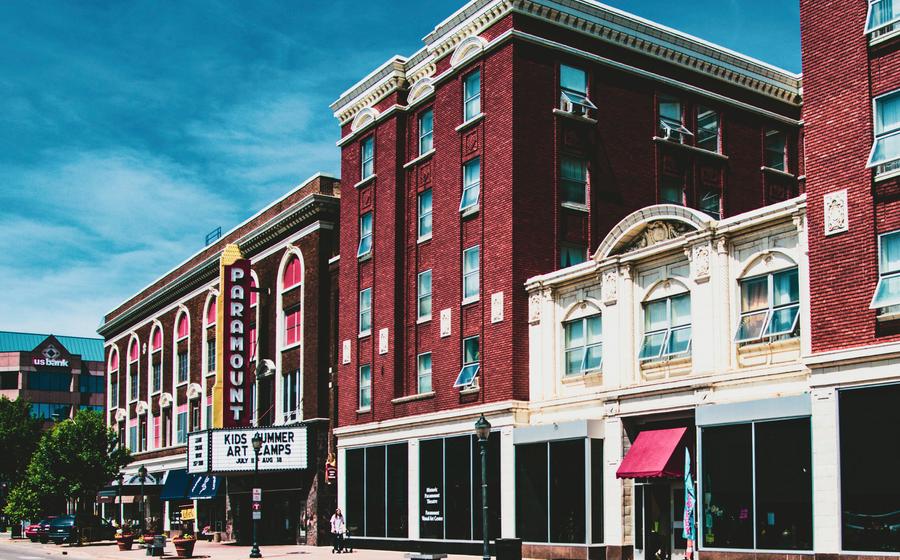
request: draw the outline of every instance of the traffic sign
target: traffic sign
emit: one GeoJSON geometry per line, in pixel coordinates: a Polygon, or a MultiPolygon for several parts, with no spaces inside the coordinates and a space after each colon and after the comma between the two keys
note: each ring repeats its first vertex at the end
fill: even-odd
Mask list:
{"type": "Polygon", "coordinates": [[[253,502],[252,505],[251,509],[255,512],[257,511],[261,511],[261,502],[253,502]]]}
{"type": "Polygon", "coordinates": [[[252,491],[252,501],[255,502],[260,502],[261,500],[261,488],[253,488],[252,491]]]}

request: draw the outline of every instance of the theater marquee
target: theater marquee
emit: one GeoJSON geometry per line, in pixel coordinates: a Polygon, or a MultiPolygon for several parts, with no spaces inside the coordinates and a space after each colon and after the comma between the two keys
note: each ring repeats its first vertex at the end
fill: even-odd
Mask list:
{"type": "Polygon", "coordinates": [[[259,454],[259,471],[302,470],[308,468],[308,439],[306,426],[292,426],[290,427],[272,427],[253,429],[233,429],[211,430],[193,433],[188,436],[188,472],[192,474],[208,473],[247,472],[255,471],[255,454],[252,444],[252,438],[257,434],[263,439],[259,454]]]}

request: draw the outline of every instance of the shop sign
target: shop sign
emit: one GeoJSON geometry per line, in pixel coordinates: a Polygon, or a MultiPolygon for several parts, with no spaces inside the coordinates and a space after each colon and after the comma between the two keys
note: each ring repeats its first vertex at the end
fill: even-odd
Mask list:
{"type": "Polygon", "coordinates": [[[306,426],[292,426],[290,427],[271,427],[255,429],[233,429],[209,430],[202,433],[193,433],[189,437],[188,471],[192,474],[198,474],[202,472],[254,472],[256,455],[252,445],[252,438],[257,434],[263,439],[259,454],[259,471],[301,470],[308,468],[308,439],[306,426]]]}
{"type": "Polygon", "coordinates": [[[181,521],[192,521],[196,519],[196,513],[195,508],[191,506],[192,507],[185,507],[181,508],[181,521]]]}
{"type": "Polygon", "coordinates": [[[442,523],[444,519],[442,509],[441,489],[435,486],[425,488],[422,496],[424,505],[423,514],[421,517],[421,522],[429,522],[442,523]]]}
{"type": "Polygon", "coordinates": [[[209,434],[206,430],[201,432],[195,432],[188,435],[188,472],[192,474],[205,473],[209,471],[209,455],[208,448],[209,434]]]}
{"type": "Polygon", "coordinates": [[[333,484],[337,479],[337,467],[336,463],[330,461],[325,464],[325,480],[327,484],[333,484]]]}
{"type": "Polygon", "coordinates": [[[249,259],[238,259],[232,264],[224,266],[223,291],[223,323],[226,330],[223,342],[224,372],[223,379],[223,395],[225,403],[223,415],[223,426],[227,428],[232,427],[245,427],[250,425],[250,418],[248,402],[249,391],[247,391],[249,370],[248,359],[248,316],[251,274],[249,259]]]}
{"type": "Polygon", "coordinates": [[[69,367],[69,360],[60,358],[62,354],[56,347],[50,344],[42,351],[42,356],[36,356],[32,357],[32,363],[34,366],[53,367],[69,367]]]}

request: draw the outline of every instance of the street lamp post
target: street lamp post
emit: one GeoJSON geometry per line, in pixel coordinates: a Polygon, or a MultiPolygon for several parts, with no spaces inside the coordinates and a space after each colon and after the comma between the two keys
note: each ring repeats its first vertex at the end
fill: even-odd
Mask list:
{"type": "Polygon", "coordinates": [[[123,479],[124,477],[122,473],[119,473],[117,477],[118,485],[118,503],[117,514],[118,524],[121,529],[123,521],[122,502],[122,491],[123,479]]]}
{"type": "Polygon", "coordinates": [[[145,521],[144,485],[147,474],[147,470],[146,467],[142,465],[138,470],[140,485],[141,498],[139,510],[140,520],[140,534],[144,535],[145,521]]]}
{"type": "MultiPolygon", "coordinates": [[[[251,441],[254,451],[255,456],[254,471],[254,488],[259,488],[259,483],[258,475],[259,469],[259,455],[262,443],[262,438],[258,433],[253,436],[251,441]]],[[[258,520],[254,514],[252,522],[252,546],[249,558],[261,558],[262,556],[258,544],[258,520]]],[[[251,512],[253,511],[251,506],[251,512]]]]}
{"type": "Polygon", "coordinates": [[[487,449],[490,433],[491,425],[487,419],[482,414],[475,424],[475,432],[478,439],[481,459],[482,504],[483,557],[483,560],[490,560],[489,541],[488,500],[487,471],[487,449]]]}

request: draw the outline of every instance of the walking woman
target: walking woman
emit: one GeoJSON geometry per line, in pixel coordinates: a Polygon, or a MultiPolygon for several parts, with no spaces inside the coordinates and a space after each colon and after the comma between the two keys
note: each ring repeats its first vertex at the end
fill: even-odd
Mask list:
{"type": "Polygon", "coordinates": [[[340,508],[337,508],[330,520],[331,526],[331,532],[333,535],[333,548],[332,553],[340,553],[344,551],[343,547],[344,535],[346,531],[346,524],[340,508]]]}

